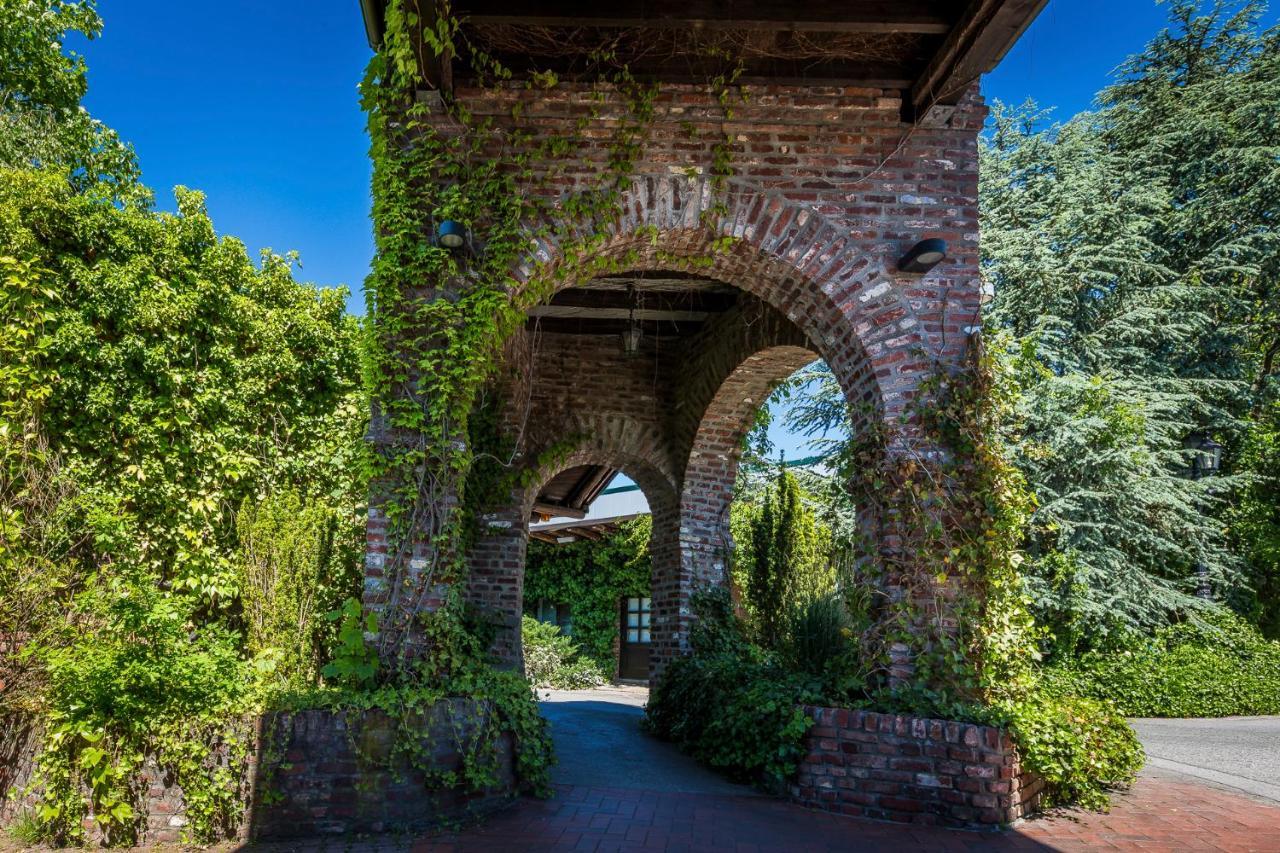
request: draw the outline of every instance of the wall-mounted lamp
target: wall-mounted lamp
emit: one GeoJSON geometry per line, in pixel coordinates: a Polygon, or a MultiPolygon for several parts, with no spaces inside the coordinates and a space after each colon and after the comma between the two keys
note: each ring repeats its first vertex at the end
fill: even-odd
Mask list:
{"type": "Polygon", "coordinates": [[[460,222],[452,220],[444,220],[439,223],[436,232],[436,238],[438,245],[448,249],[455,249],[463,246],[467,238],[467,231],[465,226],[460,222]]]}
{"type": "Polygon", "coordinates": [[[928,238],[918,242],[899,260],[897,265],[899,270],[906,273],[921,274],[926,273],[943,260],[946,256],[947,243],[943,240],[938,238],[928,238]]]}

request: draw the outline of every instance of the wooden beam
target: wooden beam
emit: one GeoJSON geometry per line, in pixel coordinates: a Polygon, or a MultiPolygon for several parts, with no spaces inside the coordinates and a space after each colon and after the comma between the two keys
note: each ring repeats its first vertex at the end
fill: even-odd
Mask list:
{"type": "Polygon", "coordinates": [[[655,322],[700,323],[705,321],[711,316],[709,312],[703,311],[673,310],[661,310],[646,308],[610,308],[545,305],[530,310],[527,316],[539,318],[594,319],[627,321],[633,318],[638,321],[646,320],[655,322]]]}
{"type": "Polygon", "coordinates": [[[368,45],[375,51],[381,46],[385,28],[385,0],[361,0],[361,7],[368,45]]]}
{"type": "MultiPolygon", "coordinates": [[[[548,334],[589,335],[620,335],[628,329],[630,324],[628,320],[607,319],[584,317],[530,317],[526,322],[525,328],[530,331],[537,331],[548,334]]],[[[705,325],[701,322],[688,322],[637,320],[644,337],[657,337],[661,338],[682,337],[694,334],[705,325]]]]}
{"type": "Polygon", "coordinates": [[[587,514],[585,510],[580,509],[558,504],[535,502],[532,509],[534,513],[555,517],[559,516],[576,519],[584,519],[587,514]]]}
{"type": "Polygon", "coordinates": [[[590,476],[579,480],[565,500],[568,505],[588,507],[602,489],[617,473],[616,469],[605,466],[595,466],[590,476]]]}
{"type": "Polygon", "coordinates": [[[911,87],[910,98],[903,103],[910,113],[907,118],[914,122],[928,122],[930,111],[936,106],[953,107],[967,88],[983,74],[994,67],[1046,4],[1048,0],[970,0],[968,7],[911,87]]]}
{"type": "Polygon", "coordinates": [[[555,27],[560,26],[617,28],[724,29],[778,31],[808,31],[842,33],[946,33],[952,24],[933,0],[864,0],[855,4],[842,0],[811,0],[803,4],[781,0],[618,0],[604,5],[597,0],[560,0],[553,2],[515,4],[508,0],[457,0],[453,6],[457,16],[473,23],[555,27]]]}
{"type": "Polygon", "coordinates": [[[574,287],[558,292],[548,305],[535,307],[532,311],[537,311],[544,307],[578,307],[594,309],[606,309],[629,310],[634,302],[639,309],[662,311],[723,312],[733,307],[737,300],[735,294],[692,290],[672,292],[637,288],[635,299],[624,289],[599,289],[584,287],[574,287]]]}
{"type": "MultiPolygon", "coordinates": [[[[845,85],[886,89],[908,89],[914,77],[915,66],[891,61],[860,61],[836,59],[808,59],[802,60],[763,58],[744,62],[744,72],[736,79],[739,83],[802,86],[818,83],[825,85],[845,85]]],[[[640,82],[658,81],[672,83],[702,84],[723,71],[723,61],[717,58],[685,57],[678,64],[660,56],[629,58],[623,57],[632,76],[640,82]]],[[[583,74],[586,79],[596,79],[585,57],[572,56],[543,57],[496,51],[493,58],[518,75],[533,70],[553,72],[563,79],[572,80],[583,74]]],[[[471,75],[466,63],[460,63],[454,72],[457,77],[471,75]]]]}

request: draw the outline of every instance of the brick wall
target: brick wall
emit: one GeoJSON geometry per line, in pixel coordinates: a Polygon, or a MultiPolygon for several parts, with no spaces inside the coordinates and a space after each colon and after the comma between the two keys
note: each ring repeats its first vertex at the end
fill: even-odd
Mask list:
{"type": "Polygon", "coordinates": [[[389,763],[399,723],[376,710],[355,717],[319,710],[265,716],[260,723],[259,747],[256,757],[254,802],[240,835],[255,838],[296,838],[337,834],[420,831],[483,814],[510,802],[516,791],[511,736],[498,738],[496,784],[478,792],[460,788],[429,790],[415,761],[440,772],[463,773],[463,755],[459,745],[467,743],[486,724],[487,712],[469,700],[449,699],[435,705],[410,727],[419,733],[422,752],[413,760],[403,755],[389,763]]]}
{"type": "MultiPolygon", "coordinates": [[[[376,711],[350,715],[320,710],[265,715],[245,721],[245,732],[253,746],[241,788],[246,811],[239,824],[223,828],[227,838],[297,838],[337,834],[420,831],[480,815],[511,801],[516,792],[513,745],[508,734],[495,740],[497,769],[494,787],[476,791],[458,788],[428,789],[422,771],[405,755],[390,761],[399,723],[376,711]]],[[[420,734],[421,752],[414,760],[434,771],[463,773],[462,749],[487,723],[487,711],[470,700],[449,699],[424,712],[413,728],[420,734]]],[[[7,824],[36,805],[37,792],[26,792],[39,745],[38,731],[25,716],[0,717],[0,824],[7,824]]],[[[140,818],[139,844],[182,843],[188,822],[182,788],[150,755],[138,774],[140,799],[134,804],[140,818]]],[[[101,833],[93,820],[85,821],[91,842],[101,841],[101,833]]],[[[226,765],[226,749],[212,749],[214,760],[226,765]]]]}
{"type": "Polygon", "coordinates": [[[814,722],[805,737],[808,751],[790,791],[792,799],[809,806],[850,815],[911,823],[969,828],[989,828],[1012,822],[1036,811],[1044,786],[1043,780],[1020,767],[1018,755],[1008,736],[998,728],[905,716],[829,708],[806,707],[805,711],[814,722]]]}
{"type": "MultiPolygon", "coordinates": [[[[737,467],[736,442],[771,385],[816,354],[831,366],[863,426],[884,425],[892,452],[931,453],[904,414],[924,378],[963,361],[967,330],[978,323],[981,290],[977,267],[977,136],[986,112],[974,87],[945,127],[915,127],[902,123],[899,94],[872,88],[749,86],[727,122],[716,97],[696,86],[664,84],[657,94],[653,121],[635,162],[636,176],[616,209],[593,221],[529,222],[530,251],[511,271],[510,289],[517,292],[535,280],[566,288],[585,282],[556,280],[563,256],[554,234],[600,235],[598,253],[636,270],[660,271],[698,260],[695,272],[736,287],[778,334],[731,328],[733,317],[713,323],[700,344],[676,352],[647,350],[641,359],[622,364],[614,339],[563,341],[522,331],[509,345],[499,381],[512,405],[503,420],[519,446],[514,464],[530,465],[547,446],[569,435],[586,435],[572,462],[614,465],[638,481],[655,509],[654,672],[685,647],[690,619],[689,596],[701,584],[722,582],[729,541],[725,521],[737,467]],[[925,235],[946,239],[949,259],[925,276],[898,273],[896,259],[925,235]],[[734,176],[719,189],[706,176],[714,146],[728,135],[734,176]]],[[[553,200],[596,185],[608,159],[611,135],[626,106],[616,94],[595,86],[565,82],[552,89],[458,87],[453,94],[479,120],[491,120],[504,147],[517,129],[569,137],[584,116],[590,120],[569,157],[532,165],[529,191],[553,200]]],[[[518,617],[527,520],[519,506],[530,494],[518,492],[507,506],[492,508],[493,533],[473,548],[470,598],[494,611],[508,628],[497,649],[514,664],[519,661],[518,617]]],[[[372,497],[367,605],[376,610],[385,603],[385,529],[372,497]]],[[[867,536],[891,555],[899,540],[891,522],[866,512],[861,520],[867,536]]],[[[891,599],[912,586],[945,601],[955,590],[930,590],[931,572],[912,584],[887,576],[883,592],[891,599]]],[[[463,132],[441,109],[432,120],[442,136],[463,132]]],[[[900,654],[893,672],[899,680],[912,677],[910,657],[900,654]]],[[[427,286],[423,295],[448,294],[449,281],[427,286]]],[[[557,471],[537,471],[538,486],[557,471]]],[[[423,603],[433,608],[443,592],[423,603]]]]}

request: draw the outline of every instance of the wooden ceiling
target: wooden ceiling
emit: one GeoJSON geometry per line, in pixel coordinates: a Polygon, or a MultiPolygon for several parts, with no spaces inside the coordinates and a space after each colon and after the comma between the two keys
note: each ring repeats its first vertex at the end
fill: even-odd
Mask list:
{"type": "Polygon", "coordinates": [[[553,517],[565,517],[575,519],[585,518],[590,506],[618,473],[616,469],[598,465],[583,465],[569,468],[556,475],[541,489],[531,512],[532,521],[544,521],[553,517]]]}
{"type": "Polygon", "coordinates": [[[734,288],[704,277],[676,272],[633,272],[595,279],[582,286],[562,290],[554,296],[550,303],[530,310],[526,328],[546,333],[589,335],[621,335],[633,321],[640,326],[643,337],[686,337],[695,333],[714,316],[730,309],[738,299],[734,288]]]}
{"type": "MultiPolygon", "coordinates": [[[[950,107],[976,78],[996,65],[1048,0],[811,0],[805,3],[765,0],[565,0],[537,3],[502,0],[453,0],[452,11],[462,23],[463,40],[492,55],[517,74],[549,70],[568,77],[600,71],[598,56],[607,53],[638,77],[700,83],[725,72],[724,56],[743,63],[742,82],[863,85],[902,90],[905,119],[918,120],[935,107],[950,107]]],[[[462,60],[424,70],[432,84],[445,88],[467,75],[470,64],[462,60]]],[[[371,45],[381,41],[385,0],[361,0],[371,45]]]]}

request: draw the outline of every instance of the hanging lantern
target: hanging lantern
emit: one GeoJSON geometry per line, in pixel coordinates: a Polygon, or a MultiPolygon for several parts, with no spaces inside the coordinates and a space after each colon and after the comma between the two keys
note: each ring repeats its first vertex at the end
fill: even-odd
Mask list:
{"type": "Polygon", "coordinates": [[[629,284],[628,293],[630,297],[630,305],[627,329],[622,334],[622,350],[625,357],[633,357],[639,355],[642,333],[640,325],[635,319],[636,297],[634,284],[629,284]]]}

